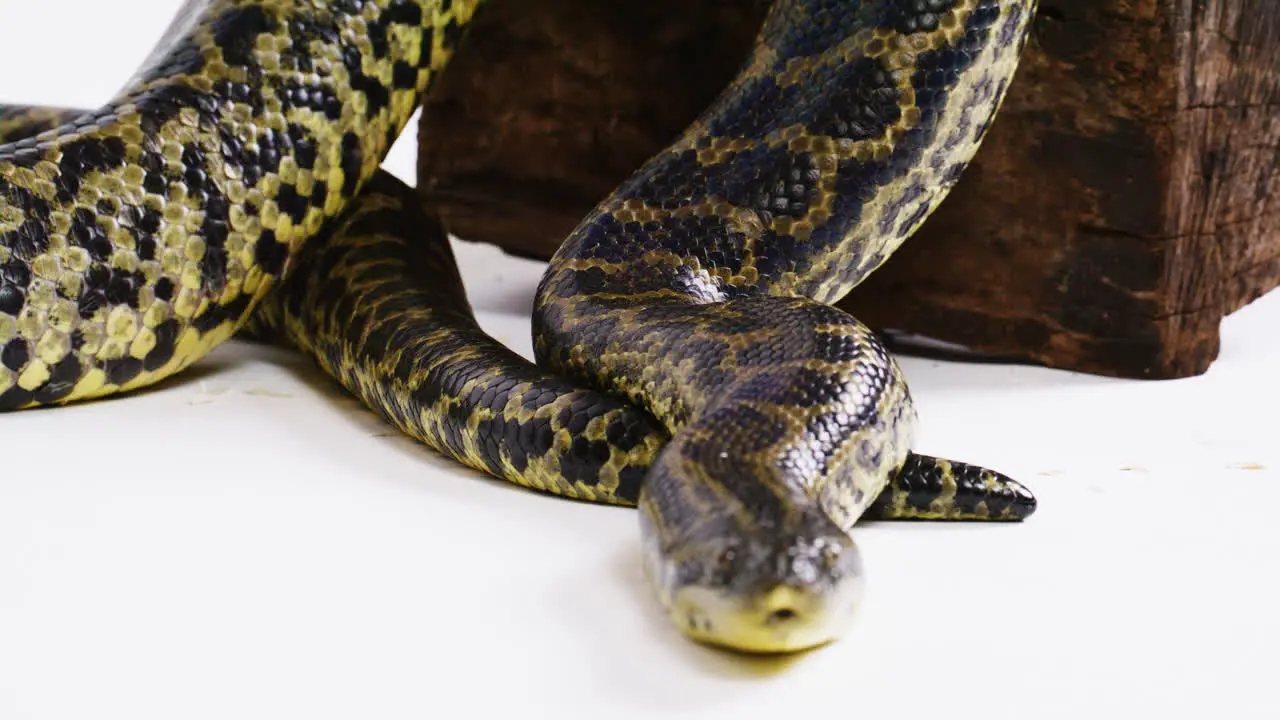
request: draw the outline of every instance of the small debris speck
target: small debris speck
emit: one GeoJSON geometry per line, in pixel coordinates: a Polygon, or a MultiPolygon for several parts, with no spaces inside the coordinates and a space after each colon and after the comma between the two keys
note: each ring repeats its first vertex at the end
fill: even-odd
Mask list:
{"type": "Polygon", "coordinates": [[[1233,469],[1246,470],[1263,470],[1267,469],[1265,465],[1259,463],[1251,462],[1249,463],[1236,463],[1229,466],[1233,469]]]}
{"type": "Polygon", "coordinates": [[[259,388],[255,388],[244,391],[246,395],[283,399],[294,397],[290,394],[286,393],[281,393],[259,388]]]}

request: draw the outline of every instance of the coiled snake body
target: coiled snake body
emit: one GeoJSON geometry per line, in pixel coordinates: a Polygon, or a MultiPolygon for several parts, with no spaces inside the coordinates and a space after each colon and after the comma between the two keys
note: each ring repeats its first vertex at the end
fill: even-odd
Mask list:
{"type": "Polygon", "coordinates": [[[542,491],[598,502],[639,505],[647,572],[672,621],[693,638],[742,650],[789,652],[836,638],[856,602],[862,564],[849,532],[859,517],[1017,520],[1031,514],[1035,501],[1022,486],[992,471],[909,453],[915,415],[902,373],[869,329],[830,305],[877,267],[921,224],[958,178],[996,113],[1025,40],[1036,0],[775,0],[750,59],[710,109],[586,217],[552,260],[534,303],[535,366],[488,338],[473,320],[443,230],[410,190],[377,169],[388,147],[450,55],[479,4],[478,0],[190,0],[146,63],[109,104],[93,112],[11,107],[0,110],[0,403],[3,411],[95,398],[146,386],[183,369],[240,330],[291,343],[399,429],[467,465],[542,491]]]}

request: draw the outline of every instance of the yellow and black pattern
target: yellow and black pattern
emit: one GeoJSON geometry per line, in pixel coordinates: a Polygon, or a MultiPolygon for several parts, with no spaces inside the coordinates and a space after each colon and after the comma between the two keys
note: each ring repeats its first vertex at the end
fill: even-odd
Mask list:
{"type": "Polygon", "coordinates": [[[874,519],[972,521],[1020,521],[1030,516],[1036,508],[1036,499],[1024,486],[995,471],[970,464],[918,455],[913,453],[891,481],[888,488],[868,507],[865,517],[874,519]]]}
{"type": "Polygon", "coordinates": [[[861,584],[861,560],[848,532],[858,519],[1020,520],[1036,508],[1026,488],[993,471],[910,453],[916,412],[898,366],[866,327],[829,305],[876,268],[929,214],[962,172],[999,106],[1024,41],[1035,0],[775,0],[757,47],[740,76],[704,115],[585,219],[549,267],[535,307],[536,367],[484,334],[474,322],[444,232],[408,189],[376,168],[433,78],[443,68],[480,0],[192,0],[118,97],[98,111],[0,107],[0,411],[70,402],[143,387],[184,368],[245,326],[308,352],[328,374],[406,433],[460,462],[530,488],[595,502],[639,504],[648,572],[673,618],[690,636],[748,651],[795,650],[836,636],[861,584]]]}
{"type": "Polygon", "coordinates": [[[650,462],[668,436],[649,415],[617,399],[576,386],[535,366],[483,332],[472,316],[447,238],[437,220],[421,207],[413,191],[386,173],[378,174],[332,232],[301,252],[294,273],[265,300],[252,326],[262,335],[281,337],[315,358],[324,371],[407,434],[464,464],[527,487],[577,499],[618,504],[634,504],[650,462]]]}
{"type": "MultiPolygon", "coordinates": [[[[266,295],[245,329],[260,337],[289,344],[312,356],[326,373],[408,435],[471,467],[528,487],[567,498],[634,506],[650,464],[669,435],[648,414],[589,389],[579,388],[523,359],[480,330],[472,315],[445,232],[411,189],[388,174],[379,171],[354,200],[350,208],[299,252],[293,272],[266,295]]],[[[1034,499],[1017,482],[981,469],[944,475],[940,467],[913,455],[865,515],[869,518],[891,520],[921,518],[955,520],[1022,519],[1034,509],[1034,499]]],[[[57,127],[89,113],[71,109],[0,106],[0,143],[16,141],[57,127]]]]}
{"type": "MultiPolygon", "coordinates": [[[[634,506],[652,462],[669,435],[649,414],[609,396],[571,384],[510,351],[480,329],[471,313],[446,234],[410,188],[386,173],[378,173],[336,225],[299,253],[294,272],[266,297],[249,325],[258,336],[283,340],[312,356],[326,373],[408,435],[469,466],[526,487],[569,498],[634,506]]],[[[913,455],[866,513],[874,519],[1021,520],[1034,510],[1035,500],[1019,483],[984,469],[913,455]]]]}
{"type": "Polygon", "coordinates": [[[88,115],[88,111],[64,108],[12,105],[0,105],[0,146],[28,138],[55,129],[73,122],[82,115],[88,115]]]}
{"type": "MultiPolygon", "coordinates": [[[[625,182],[581,223],[552,260],[535,305],[535,346],[540,364],[648,408],[673,433],[643,487],[640,505],[649,575],[677,624],[699,639],[749,650],[789,650],[819,644],[837,635],[860,584],[861,562],[848,532],[908,460],[916,415],[900,371],[870,330],[827,303],[838,299],[881,264],[931,213],[970,161],[1004,96],[1034,13],[1034,0],[776,0],[752,56],[737,79],[683,135],[625,182]]],[[[947,462],[917,457],[910,476],[932,467],[953,478],[947,462]]],[[[917,506],[908,490],[880,508],[906,511],[917,506]]],[[[923,473],[904,486],[940,486],[923,473]]]]}
{"type": "Polygon", "coordinates": [[[234,333],[303,243],[346,206],[376,169],[436,71],[444,65],[475,3],[426,0],[214,0],[187,4],[149,60],[112,102],[63,126],[0,147],[0,410],[96,397],[144,386],[182,369],[234,333]]]}

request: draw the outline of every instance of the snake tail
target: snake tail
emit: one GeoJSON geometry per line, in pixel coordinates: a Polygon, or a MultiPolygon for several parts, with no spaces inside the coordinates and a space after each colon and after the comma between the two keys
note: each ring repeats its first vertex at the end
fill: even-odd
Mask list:
{"type": "Polygon", "coordinates": [[[1037,501],[1030,491],[1020,483],[1002,474],[979,466],[912,453],[886,489],[869,507],[866,514],[867,519],[886,520],[1001,521],[1021,521],[1031,516],[1036,511],[1037,501]]]}

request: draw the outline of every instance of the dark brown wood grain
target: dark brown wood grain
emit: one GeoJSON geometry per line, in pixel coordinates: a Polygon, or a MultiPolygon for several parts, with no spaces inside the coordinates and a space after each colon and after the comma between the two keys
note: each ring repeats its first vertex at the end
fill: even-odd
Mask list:
{"type": "MultiPolygon", "coordinates": [[[[1202,373],[1216,356],[1221,318],[1280,283],[1280,3],[1273,0],[1042,0],[1035,32],[1005,106],[972,167],[924,228],[842,304],[874,327],[928,336],[983,352],[1100,374],[1156,379],[1202,373]]],[[[499,0],[482,12],[468,41],[426,105],[421,126],[419,184],[459,237],[498,244],[518,254],[547,258],[584,212],[696,115],[735,72],[762,17],[762,4],[751,0],[634,3],[575,0],[499,0]]]]}
{"type": "Polygon", "coordinates": [[[489,0],[476,15],[463,46],[425,102],[419,133],[419,187],[437,205],[450,232],[468,239],[494,243],[519,254],[547,258],[586,212],[657,150],[674,138],[733,77],[763,19],[763,4],[753,0],[646,0],[489,0]]]}

